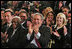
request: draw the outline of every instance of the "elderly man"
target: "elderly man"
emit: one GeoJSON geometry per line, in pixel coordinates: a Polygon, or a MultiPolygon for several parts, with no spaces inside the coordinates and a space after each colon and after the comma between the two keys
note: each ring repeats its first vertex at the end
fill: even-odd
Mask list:
{"type": "Polygon", "coordinates": [[[6,45],[5,43],[5,47],[12,48],[23,48],[27,47],[27,46],[30,42],[30,40],[28,40],[26,34],[27,36],[27,31],[22,27],[20,23],[21,19],[19,16],[15,16],[14,18],[13,16],[12,22],[11,20],[12,24],[7,31],[7,32],[4,33],[8,33],[4,35],[8,37],[5,38],[6,45]]]}
{"type": "Polygon", "coordinates": [[[21,20],[19,16],[14,16],[16,17],[13,17],[12,21],[12,25],[10,27],[7,32],[8,36],[6,40],[7,44],[6,46],[9,48],[22,48],[24,44],[24,42],[26,41],[22,40],[26,38],[25,34],[26,36],[25,29],[23,29],[20,23],[21,20]]]}
{"type": "Polygon", "coordinates": [[[44,48],[48,47],[48,45],[50,37],[50,28],[45,27],[47,26],[42,26],[43,19],[43,15],[39,13],[35,13],[33,17],[32,18],[32,23],[29,24],[28,32],[27,37],[28,40],[32,40],[30,44],[28,47],[33,48],[44,48]],[[32,39],[32,38],[33,38],[34,39],[32,39]]]}

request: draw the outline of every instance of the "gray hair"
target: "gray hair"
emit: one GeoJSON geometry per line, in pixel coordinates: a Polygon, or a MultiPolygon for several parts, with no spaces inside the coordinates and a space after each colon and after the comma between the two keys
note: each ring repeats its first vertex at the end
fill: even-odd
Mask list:
{"type": "Polygon", "coordinates": [[[44,16],[40,13],[34,13],[34,14],[33,18],[35,15],[40,15],[41,16],[41,20],[45,19],[44,18],[44,16]]]}
{"type": "Polygon", "coordinates": [[[21,21],[21,18],[18,16],[14,16],[13,19],[16,18],[20,19],[18,20],[21,21]]]}

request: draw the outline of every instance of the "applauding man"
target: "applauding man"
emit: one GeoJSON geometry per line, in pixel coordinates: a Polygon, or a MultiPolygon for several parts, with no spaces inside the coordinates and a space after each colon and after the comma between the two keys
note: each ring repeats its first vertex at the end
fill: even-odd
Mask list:
{"type": "Polygon", "coordinates": [[[48,46],[48,44],[50,37],[50,28],[45,27],[47,26],[42,26],[43,16],[43,15],[39,13],[35,13],[33,17],[32,18],[32,23],[29,24],[27,37],[28,40],[32,40],[30,44],[29,47],[40,48],[44,48],[48,46]],[[32,39],[32,38],[33,38],[34,39],[32,39]]]}

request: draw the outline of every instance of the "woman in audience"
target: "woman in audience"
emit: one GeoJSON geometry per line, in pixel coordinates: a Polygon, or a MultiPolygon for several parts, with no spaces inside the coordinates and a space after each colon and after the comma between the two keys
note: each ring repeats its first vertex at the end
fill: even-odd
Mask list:
{"type": "Polygon", "coordinates": [[[52,12],[48,12],[44,22],[42,23],[51,29],[52,31],[52,26],[53,26],[55,22],[54,19],[54,13],[52,12]]]}
{"type": "Polygon", "coordinates": [[[67,33],[66,22],[67,24],[66,16],[62,13],[58,13],[56,17],[56,24],[53,28],[52,26],[52,38],[55,42],[55,45],[52,47],[59,48],[63,48],[65,45],[65,40],[67,33]]]}

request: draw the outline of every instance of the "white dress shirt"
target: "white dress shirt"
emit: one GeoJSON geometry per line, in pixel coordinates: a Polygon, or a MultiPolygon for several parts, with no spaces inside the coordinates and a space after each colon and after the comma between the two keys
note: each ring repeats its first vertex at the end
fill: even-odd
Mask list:
{"type": "MultiPolygon", "coordinates": [[[[13,34],[12,32],[11,38],[12,38],[17,30],[18,29],[14,29],[13,34]]],[[[8,42],[10,40],[8,39],[5,41],[8,42]]]]}
{"type": "MultiPolygon", "coordinates": [[[[38,45],[36,43],[35,38],[30,42],[33,44],[38,47],[38,45]]],[[[40,38],[41,34],[38,32],[39,33],[35,34],[35,36],[38,40],[40,38]]],[[[31,34],[28,33],[27,35],[27,39],[30,40],[31,34]]]]}
{"type": "Polygon", "coordinates": [[[18,29],[14,29],[13,33],[12,33],[11,37],[13,37],[15,33],[17,30],[18,29]]]}
{"type": "Polygon", "coordinates": [[[26,28],[22,25],[26,22],[25,21],[21,23],[21,25],[24,29],[26,28]]]}

